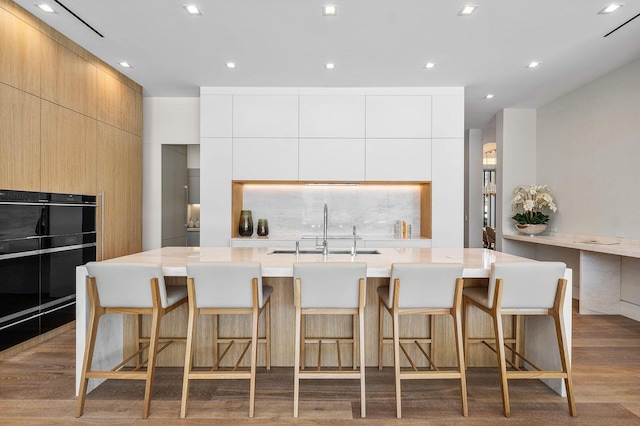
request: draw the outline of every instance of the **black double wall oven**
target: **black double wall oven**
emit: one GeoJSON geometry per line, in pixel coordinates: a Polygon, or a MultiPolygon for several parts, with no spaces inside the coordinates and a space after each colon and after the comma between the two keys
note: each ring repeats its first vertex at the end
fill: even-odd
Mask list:
{"type": "Polygon", "coordinates": [[[0,190],[0,351],[58,327],[75,319],[75,267],[96,259],[96,196],[0,190]]]}

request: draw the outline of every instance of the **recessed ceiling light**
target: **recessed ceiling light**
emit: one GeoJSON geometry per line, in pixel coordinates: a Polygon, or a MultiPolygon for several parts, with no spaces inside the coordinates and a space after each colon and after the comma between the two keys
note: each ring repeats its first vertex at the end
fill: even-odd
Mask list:
{"type": "Polygon", "coordinates": [[[611,3],[600,11],[599,14],[609,14],[614,12],[624,5],[625,4],[611,3]]]}
{"type": "Polygon", "coordinates": [[[460,11],[458,14],[460,16],[468,16],[472,14],[476,10],[477,6],[475,5],[465,5],[460,11]]]}
{"type": "Polygon", "coordinates": [[[488,94],[483,98],[487,99],[491,99],[495,96],[492,94],[488,94]]]}
{"type": "Polygon", "coordinates": [[[539,66],[540,64],[540,63],[536,61],[533,61],[529,63],[526,67],[527,68],[535,68],[539,66]]]}
{"type": "Polygon", "coordinates": [[[337,13],[337,7],[334,5],[324,5],[323,8],[323,15],[326,16],[335,16],[337,13]]]}
{"type": "Polygon", "coordinates": [[[49,13],[55,13],[55,11],[49,4],[41,3],[43,4],[38,4],[37,7],[41,9],[43,11],[49,13]]]}
{"type": "Polygon", "coordinates": [[[227,62],[226,65],[226,67],[230,69],[234,69],[236,68],[236,64],[233,62],[227,62]]]}
{"type": "Polygon", "coordinates": [[[331,63],[326,63],[325,66],[326,69],[333,69],[335,68],[335,64],[331,63]]]}
{"type": "Polygon", "coordinates": [[[434,68],[435,67],[435,63],[431,62],[427,62],[425,66],[425,68],[430,69],[434,68]]]}
{"type": "Polygon", "coordinates": [[[184,5],[184,7],[190,15],[201,15],[201,13],[197,6],[195,5],[184,5]]]}
{"type": "Polygon", "coordinates": [[[124,61],[119,63],[122,67],[128,68],[132,68],[132,67],[128,62],[124,61]]]}

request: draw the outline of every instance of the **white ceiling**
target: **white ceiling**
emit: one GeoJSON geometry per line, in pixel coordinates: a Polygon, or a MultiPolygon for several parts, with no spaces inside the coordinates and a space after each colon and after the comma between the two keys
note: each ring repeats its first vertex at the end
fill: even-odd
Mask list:
{"type": "Polygon", "coordinates": [[[52,0],[16,0],[14,1],[143,86],[145,97],[199,96],[199,86],[316,86],[320,87],[369,86],[465,86],[465,128],[482,128],[501,108],[536,108],[640,56],[640,16],[609,36],[603,36],[640,13],[640,0],[625,0],[626,5],[611,15],[598,14],[611,0],[472,0],[479,7],[471,17],[458,16],[464,0],[96,0],[58,0],[104,36],[100,37],[52,0]],[[327,18],[321,13],[323,4],[335,4],[339,10],[337,16],[327,18]],[[189,16],[183,7],[187,2],[199,5],[202,16],[189,16]],[[34,4],[47,1],[58,13],[42,13],[34,4]],[[525,65],[534,60],[542,63],[537,69],[527,69],[525,65]],[[134,68],[124,69],[117,64],[122,61],[129,61],[134,68]],[[236,62],[237,70],[226,69],[227,61],[236,62]],[[335,70],[324,69],[325,62],[336,63],[335,70]],[[428,70],[423,67],[429,61],[436,63],[436,68],[428,70]],[[490,100],[483,99],[488,92],[496,96],[490,100]]]}

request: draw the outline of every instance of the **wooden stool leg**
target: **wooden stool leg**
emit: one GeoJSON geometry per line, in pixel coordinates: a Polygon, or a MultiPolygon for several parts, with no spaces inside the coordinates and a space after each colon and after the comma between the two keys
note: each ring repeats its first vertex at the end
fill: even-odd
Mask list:
{"type": "Polygon", "coordinates": [[[378,369],[381,370],[383,369],[383,346],[384,332],[383,334],[384,328],[384,306],[382,300],[378,297],[378,311],[379,315],[378,328],[379,332],[378,333],[378,369]]]}
{"type": "Polygon", "coordinates": [[[466,382],[465,361],[463,349],[464,348],[462,334],[462,322],[458,311],[457,313],[453,315],[456,343],[456,353],[458,360],[458,370],[460,374],[460,379],[461,399],[463,416],[468,417],[468,412],[467,389],[466,382]]]}
{"type": "MultiPolygon", "coordinates": [[[[365,369],[366,365],[365,358],[365,343],[364,320],[364,311],[358,315],[359,321],[359,335],[358,342],[359,340],[360,372],[361,402],[361,417],[364,418],[366,417],[366,403],[365,380],[365,369]]],[[[354,334],[354,339],[356,336],[354,334]]]]}
{"type": "Polygon", "coordinates": [[[576,417],[577,413],[573,388],[571,366],[569,356],[567,349],[568,348],[564,324],[558,312],[555,312],[553,316],[555,324],[559,350],[561,363],[563,371],[568,375],[564,380],[566,389],[568,406],[570,415],[576,417]]]}
{"type": "Polygon", "coordinates": [[[254,418],[255,404],[256,376],[257,357],[258,343],[258,326],[259,314],[257,306],[254,309],[252,321],[252,334],[251,353],[251,357],[250,390],[250,398],[249,417],[254,418]]]}
{"type": "Polygon", "coordinates": [[[147,375],[145,389],[145,393],[143,409],[143,418],[148,418],[150,410],[151,398],[153,383],[154,379],[156,359],[158,346],[158,340],[160,325],[162,314],[156,309],[152,315],[152,321],[151,328],[149,352],[147,368],[147,375]]]}
{"type": "Polygon", "coordinates": [[[295,341],[294,348],[295,352],[294,357],[294,410],[293,417],[297,419],[298,415],[299,387],[300,382],[301,356],[301,314],[298,308],[296,313],[295,336],[295,341]]]}
{"type": "Polygon", "coordinates": [[[181,410],[180,417],[185,419],[188,401],[189,385],[189,376],[192,370],[193,362],[193,354],[195,341],[194,340],[196,325],[196,321],[197,313],[196,309],[190,306],[187,332],[187,340],[185,354],[185,359],[183,381],[183,386],[181,404],[181,410]]]}
{"type": "Polygon", "coordinates": [[[504,344],[504,339],[501,315],[497,312],[494,311],[493,317],[496,342],[496,351],[501,385],[503,404],[503,408],[505,417],[510,417],[510,406],[508,390],[508,383],[506,373],[506,364],[504,344]]]}
{"type": "Polygon", "coordinates": [[[352,360],[353,360],[352,364],[354,365],[352,367],[355,371],[357,368],[357,358],[358,342],[356,336],[357,336],[358,320],[358,315],[353,315],[352,318],[352,334],[353,338],[352,345],[352,360]]]}
{"type": "Polygon", "coordinates": [[[270,298],[266,301],[265,314],[265,328],[266,350],[266,369],[270,371],[271,363],[271,332],[270,334],[271,326],[271,315],[270,298]]]}
{"type": "Polygon", "coordinates": [[[397,311],[393,311],[391,315],[392,317],[393,339],[394,365],[395,387],[396,408],[397,414],[397,418],[401,418],[401,389],[400,366],[400,361],[399,324],[399,317],[397,311]]]}

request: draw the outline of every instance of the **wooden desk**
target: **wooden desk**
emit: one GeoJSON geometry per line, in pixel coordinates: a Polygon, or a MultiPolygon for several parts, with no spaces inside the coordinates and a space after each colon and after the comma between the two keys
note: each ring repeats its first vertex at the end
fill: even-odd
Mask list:
{"type": "MultiPolygon", "coordinates": [[[[273,285],[272,304],[272,366],[293,366],[294,317],[292,276],[294,262],[322,262],[322,256],[315,254],[296,255],[290,254],[270,254],[271,250],[264,248],[192,247],[168,247],[108,260],[109,262],[161,263],[166,277],[186,277],[186,263],[214,261],[261,262],[265,285],[273,285]]],[[[464,265],[463,276],[471,285],[488,278],[491,263],[530,261],[524,258],[484,249],[378,249],[382,254],[358,255],[355,260],[367,263],[367,304],[365,312],[366,336],[366,362],[368,366],[377,366],[377,341],[378,307],[376,288],[388,283],[392,263],[460,263],[464,265]]],[[[93,362],[115,365],[131,343],[130,334],[133,324],[115,315],[103,320],[93,362]]],[[[556,346],[555,333],[547,318],[531,317],[525,323],[525,354],[543,367],[557,361],[547,348],[556,346]]],[[[77,369],[81,368],[88,314],[86,296],[86,268],[77,267],[77,369]]],[[[467,355],[467,366],[495,365],[495,355],[480,345],[474,345],[467,355]]],[[[186,313],[183,308],[172,313],[163,326],[164,334],[184,335],[186,313]]],[[[491,322],[478,311],[472,314],[470,335],[492,336],[491,322]]],[[[183,365],[184,348],[174,345],[161,354],[157,365],[183,365]]],[[[436,339],[446,342],[454,342],[450,318],[436,318],[436,339]]],[[[439,344],[435,362],[440,366],[454,365],[453,345],[439,344]]],[[[429,323],[421,319],[408,318],[403,326],[414,336],[429,332],[429,323]]],[[[238,331],[244,327],[243,319],[225,318],[221,322],[221,334],[238,331]]],[[[351,319],[345,318],[330,322],[335,335],[351,331],[351,319]]],[[[210,361],[210,350],[197,347],[196,364],[210,361]]],[[[571,331],[570,285],[565,307],[565,327],[571,331]]],[[[351,261],[351,255],[329,255],[329,261],[351,261]]],[[[202,321],[201,336],[207,336],[212,325],[202,321]]],[[[390,346],[384,358],[385,365],[393,365],[390,346]]],[[[313,318],[308,323],[309,336],[313,334],[313,318]]],[[[552,385],[555,390],[561,392],[560,381],[552,385]]],[[[314,356],[314,351],[310,350],[306,352],[310,358],[314,356]]],[[[389,326],[388,335],[390,335],[390,321],[385,321],[385,327],[389,326]]],[[[511,326],[505,323],[507,334],[511,326]]],[[[319,322],[314,326],[327,326],[319,322]]],[[[568,270],[568,280],[572,278],[568,270]]],[[[331,363],[331,352],[328,359],[331,363]]]]}

